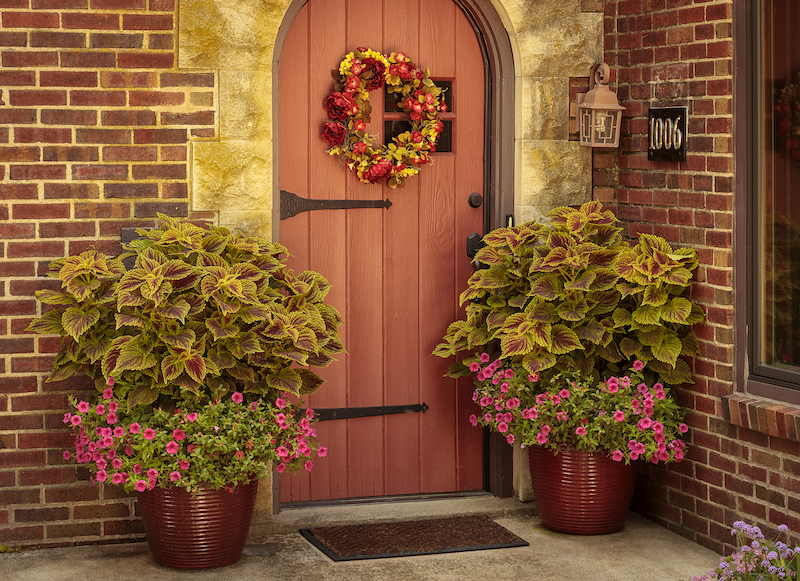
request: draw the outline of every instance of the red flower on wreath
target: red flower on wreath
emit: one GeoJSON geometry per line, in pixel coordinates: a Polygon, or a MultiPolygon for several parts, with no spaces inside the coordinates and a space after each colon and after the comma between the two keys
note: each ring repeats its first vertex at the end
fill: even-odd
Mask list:
{"type": "Polygon", "coordinates": [[[341,144],[345,137],[347,131],[344,126],[339,123],[333,122],[328,122],[324,125],[322,136],[324,140],[334,146],[341,144]]]}
{"type": "Polygon", "coordinates": [[[324,107],[332,122],[325,122],[321,137],[330,146],[326,153],[340,156],[363,183],[387,183],[391,187],[403,186],[406,178],[418,174],[422,165],[429,163],[443,126],[437,116],[447,109],[441,98],[443,90],[435,85],[429,78],[429,74],[420,70],[402,51],[385,55],[362,46],[345,56],[339,65],[335,90],[325,99],[324,107]],[[399,108],[407,114],[412,125],[411,129],[393,138],[394,146],[374,145],[372,137],[365,132],[370,119],[369,91],[384,87],[394,96],[399,108]]]}

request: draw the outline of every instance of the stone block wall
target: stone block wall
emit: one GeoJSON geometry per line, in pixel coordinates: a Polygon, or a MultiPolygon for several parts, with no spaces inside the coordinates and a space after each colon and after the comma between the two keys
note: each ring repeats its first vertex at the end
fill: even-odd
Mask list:
{"type": "Polygon", "coordinates": [[[594,154],[594,195],[614,198],[628,234],[654,233],[676,245],[697,248],[701,261],[690,294],[706,308],[708,319],[696,328],[700,341],[700,354],[691,361],[697,383],[677,389],[680,403],[688,409],[690,448],[686,461],[666,469],[647,466],[642,470],[634,505],[640,513],[695,541],[720,552],[731,547],[730,525],[741,518],[774,533],[780,523],[789,524],[797,544],[800,526],[800,446],[795,421],[797,409],[734,395],[733,238],[734,175],[733,158],[733,2],[729,0],[606,0],[605,5],[605,59],[616,75],[618,96],[625,109],[620,151],[594,154]],[[651,106],[688,106],[687,162],[648,162],[647,157],[648,110],[651,106]]]}
{"type": "Polygon", "coordinates": [[[54,288],[54,280],[44,277],[50,260],[90,249],[118,254],[120,228],[153,226],[156,213],[215,220],[215,213],[189,213],[189,141],[213,139],[217,133],[217,75],[208,69],[177,69],[175,0],[24,0],[0,0],[0,259],[0,544],[44,546],[115,539],[140,535],[142,530],[131,499],[116,487],[90,485],[87,472],[63,460],[63,450],[72,445],[72,435],[62,424],[68,394],[93,387],[78,379],[46,384],[52,356],[59,348],[58,338],[32,336],[24,330],[40,308],[33,296],[37,288],[54,288]]]}

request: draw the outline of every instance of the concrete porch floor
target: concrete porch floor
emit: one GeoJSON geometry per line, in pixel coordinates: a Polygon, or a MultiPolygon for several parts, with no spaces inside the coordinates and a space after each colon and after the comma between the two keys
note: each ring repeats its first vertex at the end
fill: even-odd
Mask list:
{"type": "Polygon", "coordinates": [[[227,568],[202,571],[182,571],[162,567],[154,562],[145,542],[49,549],[0,554],[0,577],[5,581],[75,581],[87,579],[168,581],[201,580],[217,581],[240,580],[289,581],[314,579],[320,581],[463,581],[473,579],[490,579],[494,581],[621,581],[677,581],[707,572],[718,565],[719,555],[633,513],[629,513],[624,529],[612,535],[584,537],[554,533],[541,526],[533,504],[486,496],[470,496],[454,498],[285,509],[270,524],[257,524],[252,528],[249,542],[240,561],[227,568]],[[396,521],[466,515],[485,514],[530,543],[528,547],[334,563],[297,534],[298,528],[339,524],[396,521]]]}

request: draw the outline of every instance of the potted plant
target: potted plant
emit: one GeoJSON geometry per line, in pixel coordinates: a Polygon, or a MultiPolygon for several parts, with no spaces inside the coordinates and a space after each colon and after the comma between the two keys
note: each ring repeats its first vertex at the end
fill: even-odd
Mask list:
{"type": "Polygon", "coordinates": [[[56,306],[28,326],[31,331],[62,336],[62,348],[55,359],[51,382],[82,372],[93,379],[98,393],[90,401],[72,398],[73,410],[63,418],[76,429],[76,461],[89,464],[93,479],[137,490],[151,549],[159,563],[192,568],[223,566],[238,560],[247,534],[258,481],[274,463],[278,470],[312,468],[311,455],[326,453],[316,442],[311,409],[304,413],[289,401],[314,392],[323,381],[307,366],[325,367],[342,348],[337,329],[342,320],[336,310],[323,302],[330,285],[321,275],[308,271],[296,275],[284,264],[286,248],[265,240],[235,235],[223,228],[203,227],[160,215],[158,228],[137,231],[143,238],[130,242],[116,259],[93,251],[51,262],[49,275],[61,281],[61,289],[37,291],[40,302],[56,306]],[[206,515],[212,505],[219,516],[232,516],[240,522],[235,531],[227,524],[194,524],[182,529],[176,526],[191,513],[206,515]],[[153,510],[164,522],[151,522],[147,509],[155,496],[180,515],[170,515],[162,505],[153,510]],[[218,529],[217,542],[208,539],[210,529],[218,529]],[[227,546],[234,537],[239,549],[227,546]],[[182,539],[187,532],[201,537],[182,539]],[[132,258],[131,269],[122,263],[132,258]]]}
{"type": "MultiPolygon", "coordinates": [[[[615,215],[596,201],[577,208],[559,207],[550,212],[547,225],[533,222],[489,232],[474,259],[482,266],[471,277],[460,299],[467,317],[451,324],[434,354],[443,357],[460,356],[447,373],[451,378],[476,373],[475,401],[484,408],[483,415],[472,417],[473,424],[489,426],[512,441],[531,446],[531,465],[535,473],[549,458],[540,454],[543,443],[554,442],[553,460],[560,464],[579,456],[583,464],[620,451],[626,462],[610,462],[623,467],[643,452],[629,454],[622,438],[640,425],[608,423],[617,410],[631,421],[636,394],[623,394],[630,400],[607,402],[607,382],[631,381],[657,391],[665,416],[655,420],[660,427],[678,421],[680,413],[664,386],[691,382],[691,370],[682,357],[697,354],[699,347],[692,325],[704,319],[703,309],[684,296],[699,259],[693,249],[674,249],[660,237],[641,233],[635,245],[624,240],[615,215]],[[515,415],[546,403],[535,399],[549,395],[563,407],[551,410],[558,423],[546,424],[556,432],[545,442],[535,418],[515,415]],[[573,441],[585,427],[568,423],[577,419],[600,422],[592,440],[573,441]],[[581,397],[568,400],[558,395],[564,389],[581,397]]],[[[636,472],[631,466],[626,477],[620,477],[609,487],[626,489],[623,513],[627,512],[636,472]]],[[[622,525],[613,521],[582,530],[605,533],[622,525]]],[[[540,513],[548,512],[546,494],[534,488],[540,513]]],[[[643,457],[664,461],[664,451],[654,449],[643,457]]],[[[578,495],[587,490],[585,477],[575,489],[578,495]]],[[[683,448],[669,451],[669,460],[676,460],[683,448]]],[[[564,476],[548,477],[566,487],[564,476]]],[[[573,504],[595,503],[595,498],[573,504]]]]}
{"type": "Polygon", "coordinates": [[[644,362],[646,374],[668,384],[691,382],[691,370],[682,357],[698,353],[698,342],[691,326],[705,318],[701,307],[683,296],[698,262],[696,250],[685,248],[674,249],[662,238],[642,233],[634,246],[624,240],[613,213],[594,200],[576,208],[561,207],[550,211],[550,224],[529,223],[495,230],[483,237],[484,247],[477,252],[474,260],[484,266],[473,274],[459,300],[466,309],[466,318],[452,323],[433,354],[446,358],[467,352],[448,372],[451,377],[468,375],[478,353],[488,347],[516,370],[543,374],[545,378],[559,371],[574,369],[597,378],[618,374],[637,360],[644,362]]]}
{"type": "Polygon", "coordinates": [[[612,533],[622,527],[632,498],[636,477],[636,466],[631,461],[642,460],[656,464],[682,460],[685,446],[680,437],[689,429],[683,421],[684,412],[661,383],[649,385],[642,376],[643,362],[636,360],[629,374],[598,381],[572,371],[555,374],[542,386],[538,374],[517,373],[511,366],[482,353],[479,362],[472,365],[477,375],[477,386],[472,398],[481,408],[481,412],[470,417],[471,424],[486,426],[503,435],[511,445],[516,442],[529,449],[532,481],[542,524],[553,530],[583,535],[612,533]]]}

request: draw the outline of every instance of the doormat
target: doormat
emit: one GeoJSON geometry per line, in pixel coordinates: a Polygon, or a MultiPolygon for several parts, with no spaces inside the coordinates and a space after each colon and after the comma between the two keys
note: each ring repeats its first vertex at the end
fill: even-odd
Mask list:
{"type": "Polygon", "coordinates": [[[469,516],[404,522],[307,528],[299,531],[304,537],[333,561],[373,559],[527,546],[529,543],[509,531],[486,516],[469,516]]]}

